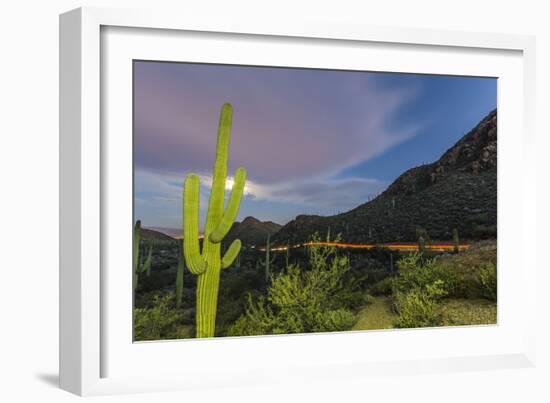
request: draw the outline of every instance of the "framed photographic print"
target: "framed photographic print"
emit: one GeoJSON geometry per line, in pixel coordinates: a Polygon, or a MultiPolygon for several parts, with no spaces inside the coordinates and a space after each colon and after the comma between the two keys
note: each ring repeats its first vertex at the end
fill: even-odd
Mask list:
{"type": "Polygon", "coordinates": [[[290,382],[296,375],[316,379],[388,373],[530,366],[534,360],[533,326],[527,314],[534,303],[532,278],[537,266],[526,245],[536,223],[530,205],[534,184],[529,177],[533,88],[533,39],[521,36],[347,26],[239,21],[222,22],[137,11],[78,9],[60,16],[61,147],[60,386],[81,395],[224,386],[230,382],[243,385],[277,381],[290,382]],[[521,171],[512,162],[520,159],[524,165],[521,171]]]}

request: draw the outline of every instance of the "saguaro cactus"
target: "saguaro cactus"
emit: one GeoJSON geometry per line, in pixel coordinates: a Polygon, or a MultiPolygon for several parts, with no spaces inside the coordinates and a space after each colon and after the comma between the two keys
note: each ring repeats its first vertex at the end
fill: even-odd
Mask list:
{"type": "Polygon", "coordinates": [[[246,179],[246,170],[241,167],[236,170],[233,187],[227,206],[224,211],[224,201],[226,181],[228,151],[232,121],[232,106],[227,103],[222,106],[220,117],[212,185],[204,232],[204,237],[201,250],[198,231],[199,227],[199,179],[197,175],[191,174],[187,176],[184,186],[183,209],[184,229],[183,233],[184,254],[187,266],[192,273],[198,276],[196,297],[197,302],[196,311],[196,338],[214,337],[220,274],[221,269],[229,268],[241,249],[241,243],[238,239],[233,241],[223,257],[221,257],[221,242],[229,231],[238,213],[246,179]]]}
{"type": "Polygon", "coordinates": [[[265,269],[265,277],[266,285],[269,281],[270,273],[270,266],[274,261],[276,256],[274,254],[271,258],[270,256],[270,234],[267,235],[265,254],[265,260],[260,262],[260,263],[265,269]]]}
{"type": "Polygon", "coordinates": [[[142,263],[140,262],[139,253],[139,249],[141,237],[141,221],[137,220],[134,227],[133,248],[133,285],[134,293],[137,288],[139,278],[139,274],[145,272],[150,273],[151,264],[152,258],[152,243],[149,248],[148,253],[146,260],[142,263]]]}
{"type": "Polygon", "coordinates": [[[419,235],[418,242],[418,250],[419,254],[423,255],[425,252],[425,241],[424,237],[420,236],[419,235]]]}
{"type": "Polygon", "coordinates": [[[290,254],[290,245],[287,241],[285,257],[285,267],[287,267],[289,266],[290,254]]]}
{"type": "Polygon", "coordinates": [[[147,277],[149,277],[151,273],[152,266],[151,264],[152,256],[152,252],[154,241],[152,240],[151,239],[148,252],[148,256],[145,262],[146,263],[147,263],[145,268],[144,269],[145,272],[147,277]]]}
{"type": "Polygon", "coordinates": [[[241,253],[240,250],[235,260],[235,267],[236,269],[240,269],[241,265],[241,253]]]}
{"type": "Polygon", "coordinates": [[[455,227],[452,232],[453,243],[454,247],[454,253],[459,253],[459,236],[458,231],[455,227]]]}

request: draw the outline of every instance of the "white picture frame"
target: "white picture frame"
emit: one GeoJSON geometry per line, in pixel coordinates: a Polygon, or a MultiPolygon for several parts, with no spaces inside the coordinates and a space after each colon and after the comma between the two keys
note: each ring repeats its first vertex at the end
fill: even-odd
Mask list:
{"type": "Polygon", "coordinates": [[[527,253],[527,234],[537,234],[534,204],[535,178],[524,173],[534,169],[534,38],[526,36],[342,25],[330,23],[199,19],[160,11],[82,8],[60,15],[60,386],[64,389],[80,395],[146,392],[219,386],[357,377],[383,373],[394,374],[521,367],[532,366],[535,360],[535,320],[519,313],[535,311],[535,283],[537,266],[534,255],[527,253]],[[106,239],[120,236],[122,245],[130,245],[131,231],[125,236],[120,229],[132,227],[131,214],[118,221],[128,202],[128,185],[122,186],[132,163],[127,135],[114,136],[109,133],[127,133],[132,124],[128,119],[128,60],[134,58],[200,61],[273,65],[273,56],[250,47],[267,45],[292,57],[281,64],[305,67],[347,68],[444,74],[499,75],[499,139],[499,194],[499,322],[497,326],[304,335],[159,342],[134,344],[126,337],[132,313],[128,308],[130,282],[106,269],[116,259],[106,239]],[[320,56],[322,52],[292,52],[296,45],[300,50],[325,47],[342,55],[331,61],[320,56]],[[506,163],[512,154],[521,155],[524,172],[514,172],[506,163]],[[349,355],[346,346],[376,344],[376,349],[365,347],[363,354],[349,355]],[[521,295],[521,306],[516,306],[506,292],[508,285],[518,284],[514,297],[521,295]],[[116,285],[121,285],[122,304],[109,297],[116,285]],[[110,163],[113,154],[121,157],[121,170],[110,163]],[[179,45],[190,34],[184,56],[179,45]],[[520,267],[514,277],[506,265],[520,267]],[[362,60],[364,52],[374,52],[369,60],[362,60]],[[169,359],[185,353],[185,365],[181,359],[169,359]],[[221,46],[230,47],[232,53],[224,52],[221,46]],[[414,345],[415,349],[393,347],[414,345]],[[315,354],[322,347],[326,353],[315,354]]]}

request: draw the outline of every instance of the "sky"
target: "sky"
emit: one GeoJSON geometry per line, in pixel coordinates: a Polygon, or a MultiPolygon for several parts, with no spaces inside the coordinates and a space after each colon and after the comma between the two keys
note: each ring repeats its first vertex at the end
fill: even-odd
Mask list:
{"type": "Polygon", "coordinates": [[[227,198],[230,190],[231,177],[238,166],[246,167],[248,177],[238,217],[239,221],[249,216],[284,224],[300,214],[332,215],[352,209],[382,191],[403,172],[412,167],[435,161],[497,105],[497,80],[493,78],[303,69],[140,61],[134,61],[134,216],[147,227],[182,228],[182,183],[189,173],[198,173],[201,183],[200,213],[201,227],[204,223],[210,188],[220,108],[226,102],[233,104],[233,124],[229,154],[227,198]]]}

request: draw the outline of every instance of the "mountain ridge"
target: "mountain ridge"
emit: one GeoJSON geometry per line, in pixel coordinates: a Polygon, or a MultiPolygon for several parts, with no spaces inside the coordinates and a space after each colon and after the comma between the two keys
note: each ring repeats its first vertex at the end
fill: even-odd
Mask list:
{"type": "Polygon", "coordinates": [[[163,232],[156,229],[142,227],[141,230],[141,239],[146,240],[175,240],[175,238],[163,232]]]}
{"type": "Polygon", "coordinates": [[[377,197],[346,212],[332,216],[299,215],[280,229],[274,236],[275,243],[293,243],[306,241],[314,232],[325,234],[330,228],[331,234],[340,233],[343,242],[354,243],[404,241],[417,241],[419,233],[423,233],[429,237],[441,240],[450,239],[455,228],[463,239],[496,238],[497,125],[497,109],[492,111],[434,162],[409,169],[399,176],[377,197]]]}
{"type": "Polygon", "coordinates": [[[235,222],[230,230],[224,239],[224,243],[230,244],[235,239],[240,239],[243,244],[249,246],[256,246],[265,245],[266,240],[268,235],[274,235],[282,226],[272,221],[262,221],[252,216],[248,216],[240,222],[235,222]]]}

